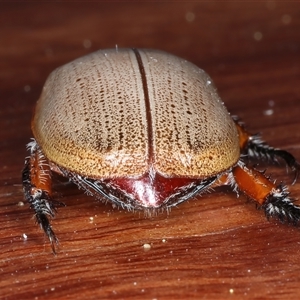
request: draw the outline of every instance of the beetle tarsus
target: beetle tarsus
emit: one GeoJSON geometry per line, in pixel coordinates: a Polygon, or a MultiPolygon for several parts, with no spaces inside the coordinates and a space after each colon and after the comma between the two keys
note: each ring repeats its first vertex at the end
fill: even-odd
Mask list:
{"type": "MultiPolygon", "coordinates": [[[[56,208],[60,206],[65,206],[64,203],[57,201],[53,200],[50,195],[47,191],[37,187],[33,182],[33,178],[37,173],[40,175],[38,182],[46,183],[42,179],[47,179],[51,178],[50,175],[44,172],[42,168],[39,168],[39,173],[33,170],[32,169],[33,162],[36,158],[35,156],[37,153],[36,144],[33,144],[30,149],[31,151],[31,156],[25,159],[25,165],[23,170],[22,175],[23,188],[26,201],[30,204],[30,208],[34,210],[37,223],[39,224],[41,228],[45,233],[49,240],[51,244],[52,250],[54,254],[56,253],[55,249],[55,245],[58,245],[58,240],[54,232],[51,227],[48,217],[53,218],[56,212],[56,208]],[[47,175],[47,177],[45,177],[45,173],[47,175]]],[[[42,167],[46,167],[43,164],[42,167]]]]}
{"type": "Polygon", "coordinates": [[[260,139],[259,135],[252,135],[249,139],[246,149],[249,158],[260,159],[268,161],[274,163],[278,162],[277,158],[281,158],[287,165],[295,174],[293,184],[295,183],[299,175],[300,171],[300,165],[292,154],[287,151],[276,148],[270,146],[260,139]]]}
{"type": "Polygon", "coordinates": [[[54,232],[46,215],[42,213],[43,214],[36,214],[36,219],[42,230],[44,231],[48,238],[50,242],[53,254],[55,255],[56,254],[56,250],[55,248],[58,244],[59,243],[57,238],[54,232]]]}
{"type": "Polygon", "coordinates": [[[56,254],[55,245],[58,245],[58,240],[50,224],[48,216],[52,218],[55,216],[56,211],[56,207],[65,205],[62,203],[57,201],[53,201],[47,193],[39,189],[32,187],[31,189],[33,193],[27,200],[30,204],[30,208],[34,210],[37,223],[39,224],[41,228],[45,233],[49,240],[50,241],[53,253],[56,254]]]}
{"type": "Polygon", "coordinates": [[[294,204],[293,200],[289,197],[289,193],[285,186],[280,185],[275,190],[270,193],[262,207],[264,210],[267,218],[274,217],[278,219],[283,223],[287,223],[295,225],[298,225],[300,220],[300,207],[294,204]]]}

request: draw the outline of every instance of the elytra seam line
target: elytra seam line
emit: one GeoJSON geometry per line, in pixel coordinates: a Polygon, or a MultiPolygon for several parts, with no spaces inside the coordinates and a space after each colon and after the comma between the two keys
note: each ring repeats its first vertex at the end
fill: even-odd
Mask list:
{"type": "Polygon", "coordinates": [[[150,101],[149,97],[149,93],[147,84],[147,80],[144,67],[141,56],[138,50],[134,48],[132,49],[135,54],[138,64],[141,76],[143,87],[145,103],[146,113],[146,117],[148,132],[148,160],[149,166],[153,161],[153,132],[152,119],[150,101]]]}

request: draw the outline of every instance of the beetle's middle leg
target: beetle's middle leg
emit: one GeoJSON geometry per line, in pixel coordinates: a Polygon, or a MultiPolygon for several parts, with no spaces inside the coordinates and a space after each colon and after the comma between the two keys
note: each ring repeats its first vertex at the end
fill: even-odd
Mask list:
{"type": "Polygon", "coordinates": [[[236,192],[240,191],[251,199],[257,203],[258,207],[263,209],[267,218],[274,217],[285,223],[290,223],[294,225],[298,224],[300,220],[300,206],[295,205],[294,200],[290,197],[286,186],[282,185],[277,185],[264,175],[264,173],[252,168],[247,167],[241,159],[232,169],[230,173],[226,173],[219,178],[218,184],[221,185],[223,184],[232,186],[236,192]]]}
{"type": "Polygon", "coordinates": [[[280,149],[271,147],[261,139],[259,135],[252,135],[246,130],[241,122],[237,118],[233,118],[236,124],[238,131],[239,135],[241,152],[246,153],[249,158],[260,159],[271,162],[277,162],[277,158],[283,159],[290,169],[295,172],[295,175],[293,183],[295,183],[297,179],[300,172],[300,165],[292,154],[287,151],[280,149]]]}
{"type": "Polygon", "coordinates": [[[30,203],[30,207],[35,211],[35,215],[37,222],[50,240],[53,252],[55,253],[55,244],[58,244],[58,240],[51,227],[48,217],[54,217],[57,206],[65,205],[51,198],[52,190],[51,188],[52,182],[51,174],[52,175],[51,169],[48,161],[38,146],[35,140],[34,140],[28,144],[28,148],[30,151],[30,156],[26,158],[24,168],[22,174],[23,187],[26,200],[30,203]]]}

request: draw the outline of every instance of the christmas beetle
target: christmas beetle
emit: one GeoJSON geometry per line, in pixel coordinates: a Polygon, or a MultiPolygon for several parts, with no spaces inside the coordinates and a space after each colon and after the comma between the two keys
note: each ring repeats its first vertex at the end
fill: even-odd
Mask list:
{"type": "Polygon", "coordinates": [[[286,187],[272,182],[261,172],[245,163],[251,158],[273,162],[280,158],[295,172],[295,181],[299,172],[299,164],[293,156],[286,151],[270,147],[257,136],[249,133],[238,119],[231,117],[218,95],[210,77],[202,70],[190,62],[161,51],[144,49],[109,49],[95,52],[75,60],[53,71],[48,78],[36,106],[32,122],[33,140],[27,145],[31,155],[26,159],[22,177],[25,197],[34,211],[37,222],[45,232],[51,243],[53,252],[58,241],[48,219],[54,216],[56,208],[61,204],[52,198],[52,175],[54,171],[67,178],[89,194],[103,200],[109,200],[113,205],[130,210],[144,210],[149,213],[157,210],[169,209],[212,187],[224,185],[231,185],[234,191],[240,191],[253,200],[264,210],[266,215],[276,217],[283,222],[296,224],[300,218],[300,207],[295,205],[290,197],[286,187]]]}

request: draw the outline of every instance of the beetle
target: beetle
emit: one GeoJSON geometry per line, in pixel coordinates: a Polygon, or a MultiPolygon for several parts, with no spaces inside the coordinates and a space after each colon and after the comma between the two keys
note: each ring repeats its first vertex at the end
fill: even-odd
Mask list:
{"type": "Polygon", "coordinates": [[[162,51],[146,49],[109,49],[98,51],[75,60],[56,69],[49,75],[36,106],[31,126],[34,138],[28,145],[30,156],[26,158],[22,176],[24,194],[35,214],[36,220],[49,239],[54,253],[58,240],[48,219],[54,217],[57,206],[64,205],[52,198],[52,174],[57,173],[67,178],[90,195],[104,201],[108,200],[115,206],[130,210],[144,210],[150,214],[158,210],[169,209],[212,187],[230,185],[236,192],[240,191],[257,203],[265,212],[267,217],[275,217],[283,222],[297,224],[300,218],[300,208],[290,196],[286,186],[276,184],[255,168],[248,165],[248,160],[255,159],[264,160],[271,163],[281,159],[295,172],[295,183],[300,167],[294,156],[287,151],[271,147],[257,135],[250,134],[238,119],[230,115],[217,93],[211,79],[204,71],[188,61],[162,51]]]}

